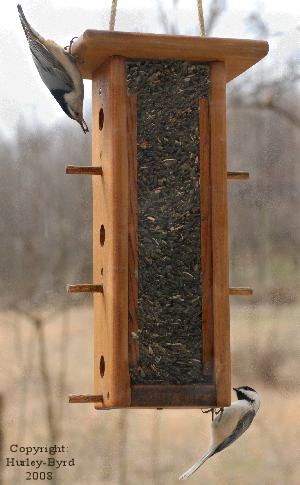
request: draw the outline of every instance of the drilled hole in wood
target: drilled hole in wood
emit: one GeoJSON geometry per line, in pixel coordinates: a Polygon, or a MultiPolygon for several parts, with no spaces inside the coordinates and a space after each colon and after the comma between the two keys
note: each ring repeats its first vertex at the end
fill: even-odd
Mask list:
{"type": "Polygon", "coordinates": [[[107,396],[107,401],[109,401],[110,395],[108,391],[107,396]]]}
{"type": "Polygon", "coordinates": [[[100,377],[102,378],[104,377],[105,369],[105,362],[103,354],[100,359],[100,377]]]}
{"type": "Polygon", "coordinates": [[[99,130],[101,131],[103,129],[104,119],[104,112],[102,107],[99,112],[99,130]]]}
{"type": "Polygon", "coordinates": [[[105,229],[103,223],[100,228],[100,244],[103,248],[104,245],[105,239],[105,229]]]}

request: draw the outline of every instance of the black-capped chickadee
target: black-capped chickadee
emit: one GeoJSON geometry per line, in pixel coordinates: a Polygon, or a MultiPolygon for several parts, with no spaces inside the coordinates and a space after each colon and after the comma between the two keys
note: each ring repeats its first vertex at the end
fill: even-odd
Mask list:
{"type": "Polygon", "coordinates": [[[232,402],[231,406],[222,408],[221,409],[211,424],[211,441],[207,453],[192,467],[180,477],[181,481],[185,479],[195,472],[207,459],[229,446],[241,436],[250,426],[260,406],[260,399],[256,391],[250,387],[246,386],[233,389],[237,392],[238,401],[232,402]]]}
{"type": "Polygon", "coordinates": [[[84,88],[81,74],[76,64],[76,57],[72,56],[69,51],[63,48],[51,40],[46,40],[32,28],[25,18],[21,5],[17,6],[20,18],[30,49],[34,62],[43,81],[63,110],[70,118],[76,120],[80,125],[85,133],[89,131],[87,126],[83,118],[83,106],[84,88]]]}

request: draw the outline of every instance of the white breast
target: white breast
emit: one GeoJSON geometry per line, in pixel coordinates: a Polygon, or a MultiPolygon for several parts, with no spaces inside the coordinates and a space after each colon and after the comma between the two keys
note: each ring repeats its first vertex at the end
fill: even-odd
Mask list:
{"type": "Polygon", "coordinates": [[[209,447],[209,451],[213,450],[217,446],[222,443],[225,439],[229,437],[235,429],[239,421],[242,417],[250,408],[249,403],[240,400],[232,403],[230,407],[225,407],[221,417],[221,412],[217,415],[211,425],[211,439],[209,447]]]}

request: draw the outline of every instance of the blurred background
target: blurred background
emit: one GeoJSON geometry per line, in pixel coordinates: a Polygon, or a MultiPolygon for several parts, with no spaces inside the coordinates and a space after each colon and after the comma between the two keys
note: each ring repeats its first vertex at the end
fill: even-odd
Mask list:
{"type": "MultiPolygon", "coordinates": [[[[1,484],[15,485],[26,482],[31,467],[6,466],[8,458],[25,459],[24,453],[11,453],[10,445],[29,446],[63,445],[68,452],[55,455],[55,459],[74,460],[75,465],[52,469],[52,484],[111,484],[171,484],[206,451],[210,432],[210,416],[198,410],[131,410],[95,411],[92,404],[68,404],[68,393],[93,393],[93,320],[92,297],[66,294],[66,284],[92,282],[92,198],[90,177],[64,175],[65,165],[91,164],[91,134],[84,135],[79,125],[65,116],[37,75],[19,19],[15,2],[6,2],[0,21],[1,36],[0,149],[0,400],[1,484]]],[[[267,40],[271,47],[267,58],[227,85],[228,169],[250,171],[250,181],[228,180],[230,240],[230,286],[252,286],[253,297],[231,297],[232,384],[253,386],[261,396],[261,408],[251,427],[239,442],[210,460],[189,479],[189,483],[268,485],[298,484],[300,473],[299,403],[300,393],[300,276],[300,88],[300,5],[293,0],[277,1],[203,0],[206,33],[210,36],[267,40]]],[[[22,6],[29,22],[39,33],[63,46],[86,29],[108,29],[110,1],[81,0],[23,0],[22,6]]],[[[159,0],[147,3],[134,0],[119,0],[115,30],[198,35],[196,0],[159,0]]],[[[91,130],[91,82],[85,80],[84,118],[91,130]]],[[[33,459],[47,459],[48,455],[39,453],[33,459]]],[[[44,481],[39,474],[34,480],[39,483],[44,481]]]]}

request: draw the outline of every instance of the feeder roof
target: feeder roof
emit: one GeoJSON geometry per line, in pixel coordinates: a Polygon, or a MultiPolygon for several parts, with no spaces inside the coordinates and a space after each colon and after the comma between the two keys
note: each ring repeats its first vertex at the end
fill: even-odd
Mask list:
{"type": "Polygon", "coordinates": [[[169,35],[108,31],[86,30],[74,43],[72,47],[72,53],[78,55],[78,59],[84,63],[78,65],[84,79],[92,79],[92,74],[108,57],[116,55],[123,56],[129,59],[165,59],[182,60],[198,62],[225,61],[227,82],[232,80],[262,59],[268,52],[268,43],[263,41],[244,39],[233,39],[175,35],[169,35]]]}

